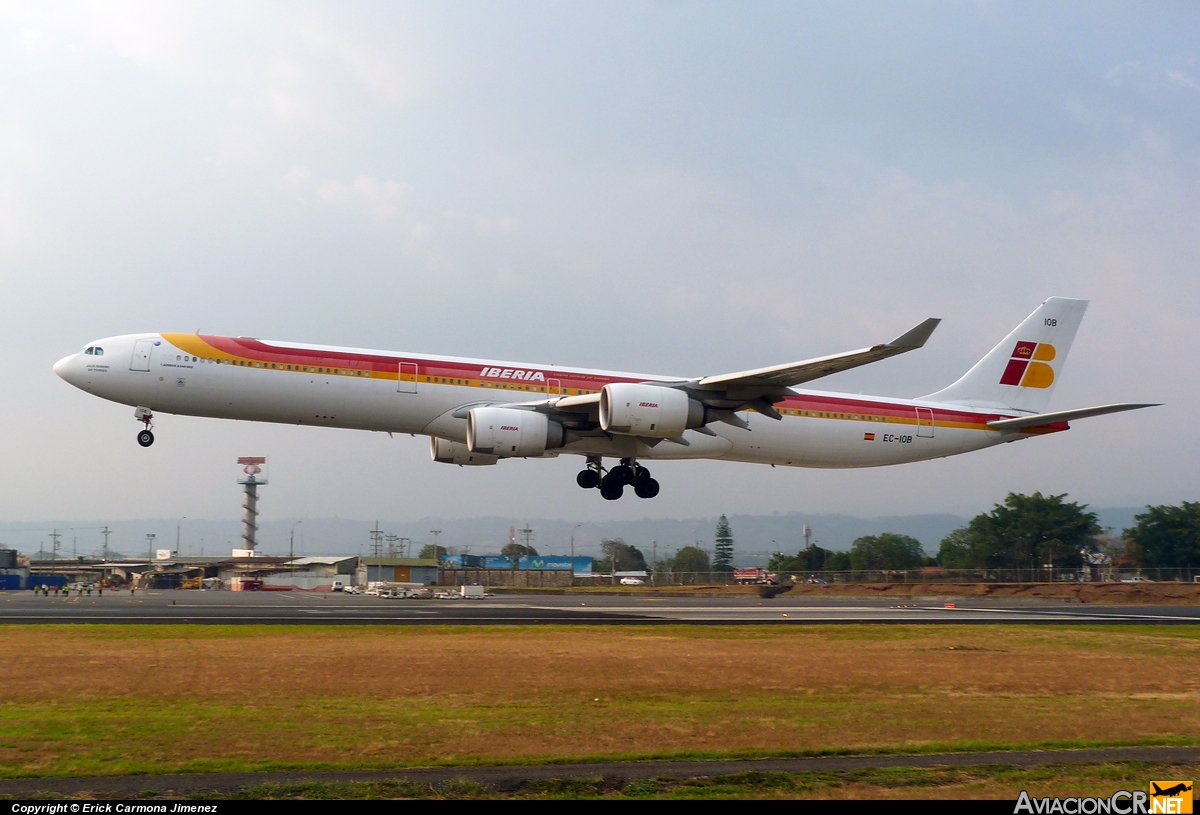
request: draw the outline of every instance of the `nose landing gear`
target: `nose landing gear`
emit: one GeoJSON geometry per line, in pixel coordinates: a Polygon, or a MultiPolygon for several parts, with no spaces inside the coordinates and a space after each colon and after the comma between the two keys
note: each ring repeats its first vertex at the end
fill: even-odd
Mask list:
{"type": "Polygon", "coordinates": [[[137,443],[144,448],[150,447],[154,441],[154,436],[151,430],[152,426],[153,414],[149,408],[141,407],[135,408],[135,419],[143,423],[144,429],[137,434],[137,443]]]}
{"type": "Polygon", "coordinates": [[[587,468],[577,475],[577,484],[584,489],[599,488],[602,497],[606,500],[619,500],[623,495],[624,487],[632,485],[637,496],[641,498],[654,498],[659,492],[659,483],[651,477],[649,470],[640,466],[631,458],[622,459],[620,464],[608,470],[606,474],[602,474],[604,470],[599,456],[589,456],[587,468]]]}

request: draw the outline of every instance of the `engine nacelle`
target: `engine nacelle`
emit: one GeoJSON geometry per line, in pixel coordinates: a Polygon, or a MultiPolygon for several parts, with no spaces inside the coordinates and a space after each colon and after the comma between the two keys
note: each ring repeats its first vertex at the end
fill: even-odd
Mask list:
{"type": "Polygon", "coordinates": [[[546,415],[533,411],[493,407],[483,407],[470,410],[467,420],[467,448],[471,451],[499,457],[539,457],[548,449],[562,447],[564,443],[564,429],[560,424],[550,421],[546,415]]]}
{"type": "Polygon", "coordinates": [[[499,459],[495,456],[479,453],[471,452],[465,444],[438,438],[432,436],[430,445],[431,451],[431,457],[434,462],[456,464],[462,466],[479,466],[496,464],[499,459]]]}
{"type": "Polygon", "coordinates": [[[654,385],[627,383],[611,383],[601,389],[599,415],[601,428],[607,432],[655,438],[678,438],[688,428],[702,427],[705,422],[705,407],[681,390],[654,385]]]}

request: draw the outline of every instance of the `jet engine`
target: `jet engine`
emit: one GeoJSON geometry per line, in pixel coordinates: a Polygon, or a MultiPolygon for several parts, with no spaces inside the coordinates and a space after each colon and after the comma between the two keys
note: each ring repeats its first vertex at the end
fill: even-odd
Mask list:
{"type": "Polygon", "coordinates": [[[467,421],[467,447],[470,452],[500,457],[539,457],[547,450],[563,447],[565,434],[562,425],[549,420],[546,415],[532,411],[494,407],[482,407],[469,410],[467,421]]]}
{"type": "Polygon", "coordinates": [[[479,466],[496,464],[499,459],[495,456],[471,452],[465,444],[435,437],[431,437],[431,457],[435,462],[456,464],[462,466],[479,466]]]}
{"type": "Polygon", "coordinates": [[[705,406],[678,389],[646,384],[613,383],[603,386],[600,396],[599,416],[601,428],[607,432],[663,439],[678,438],[686,429],[702,427],[709,418],[705,406]]]}

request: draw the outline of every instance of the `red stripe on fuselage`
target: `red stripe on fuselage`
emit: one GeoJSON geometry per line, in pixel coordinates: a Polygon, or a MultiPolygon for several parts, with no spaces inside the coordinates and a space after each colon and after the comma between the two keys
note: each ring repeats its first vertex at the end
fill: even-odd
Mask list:
{"type": "MultiPolygon", "coordinates": [[[[463,362],[334,349],[306,348],[272,345],[253,338],[198,335],[200,339],[224,353],[251,361],[290,365],[348,368],[396,375],[402,362],[417,364],[420,378],[429,377],[505,382],[512,385],[535,384],[539,387],[548,385],[545,381],[484,376],[482,372],[494,367],[529,372],[540,372],[546,380],[557,380],[565,390],[597,391],[608,383],[645,382],[646,378],[565,371],[529,365],[518,367],[512,363],[463,362]]],[[[802,394],[775,404],[778,409],[851,414],[863,414],[915,421],[915,405],[835,395],[802,394]]],[[[1011,418],[1011,414],[982,413],[933,407],[933,424],[946,423],[982,425],[996,419],[1011,418]]],[[[1029,431],[1042,433],[1068,429],[1064,421],[1029,431]]]]}

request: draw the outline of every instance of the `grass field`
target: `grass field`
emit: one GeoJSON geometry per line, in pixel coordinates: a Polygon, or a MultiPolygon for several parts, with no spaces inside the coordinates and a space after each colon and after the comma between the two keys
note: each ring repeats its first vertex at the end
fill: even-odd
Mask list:
{"type": "Polygon", "coordinates": [[[1012,747],[1200,743],[1200,627],[876,626],[794,627],[473,627],[11,626],[4,629],[9,656],[0,665],[0,776],[79,775],[561,761],[601,758],[706,757],[984,749],[1012,747]]]}

